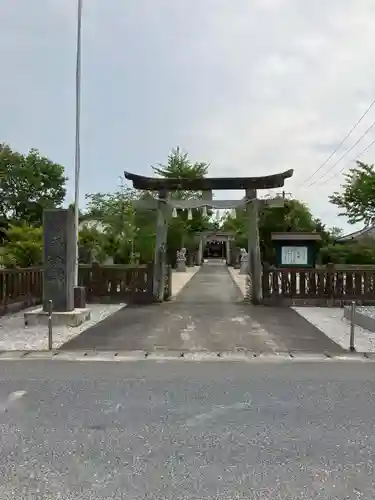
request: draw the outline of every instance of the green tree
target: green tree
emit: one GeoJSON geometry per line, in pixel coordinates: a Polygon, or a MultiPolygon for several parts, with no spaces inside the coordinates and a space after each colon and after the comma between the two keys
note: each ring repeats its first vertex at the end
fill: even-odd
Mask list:
{"type": "Polygon", "coordinates": [[[79,259],[81,263],[90,264],[93,260],[101,263],[105,260],[106,256],[105,250],[106,238],[105,234],[104,234],[95,227],[89,227],[84,224],[79,233],[79,259]]]}
{"type": "Polygon", "coordinates": [[[85,219],[98,220],[109,230],[121,236],[128,237],[132,230],[131,226],[133,215],[133,209],[131,201],[136,196],[133,190],[125,187],[115,191],[114,193],[95,193],[86,195],[87,207],[83,217],[85,219]]]}
{"type": "MultiPolygon", "coordinates": [[[[177,216],[170,221],[168,232],[167,249],[168,247],[168,258],[170,262],[174,263],[177,250],[184,246],[192,251],[196,250],[197,244],[195,233],[209,229],[211,227],[210,218],[212,214],[212,210],[207,210],[207,216],[203,215],[202,210],[191,210],[192,217],[189,221],[187,210],[177,210],[177,216]]],[[[188,157],[188,153],[183,153],[178,146],[170,152],[167,163],[152,167],[155,174],[165,178],[188,179],[203,179],[208,173],[209,164],[202,162],[191,162],[188,157]]],[[[202,199],[203,193],[199,191],[178,190],[170,193],[171,199],[202,199]]]]}
{"type": "MultiPolygon", "coordinates": [[[[261,250],[263,260],[273,263],[275,257],[273,244],[271,238],[272,232],[305,232],[320,231],[324,230],[324,226],[319,219],[315,219],[306,205],[298,200],[285,200],[284,207],[264,207],[259,214],[259,231],[261,250]]],[[[247,248],[248,240],[248,226],[246,210],[243,207],[236,210],[236,219],[228,214],[223,222],[222,227],[224,231],[231,231],[235,233],[235,246],[247,248]]]]}
{"type": "Polygon", "coordinates": [[[337,244],[331,243],[321,248],[319,254],[319,259],[322,264],[334,263],[337,264],[362,265],[375,265],[375,241],[368,239],[370,240],[358,241],[353,241],[337,244]]]}
{"type": "Polygon", "coordinates": [[[8,229],[5,232],[6,241],[4,245],[1,249],[2,255],[2,264],[6,267],[10,268],[15,267],[19,267],[24,268],[41,265],[43,260],[42,250],[43,246],[42,237],[42,229],[27,225],[28,224],[24,222],[19,225],[10,225],[8,229]]]}
{"type": "Polygon", "coordinates": [[[43,209],[60,207],[66,195],[65,185],[64,168],[41,155],[35,148],[25,155],[14,151],[6,144],[0,144],[0,218],[14,224],[23,221],[37,226],[42,224],[43,209]]]}
{"type": "Polygon", "coordinates": [[[348,173],[345,176],[345,180],[341,192],[334,192],[329,198],[331,202],[343,211],[339,214],[346,216],[351,224],[362,222],[367,226],[375,223],[375,174],[374,165],[370,165],[357,161],[355,167],[350,168],[348,173]]]}
{"type": "MultiPolygon", "coordinates": [[[[178,146],[177,148],[171,150],[171,152],[168,157],[167,164],[160,164],[152,167],[154,173],[162,177],[167,178],[188,179],[192,180],[205,178],[208,172],[209,164],[202,162],[191,162],[188,157],[188,153],[183,153],[178,146]]],[[[198,199],[202,197],[202,193],[199,191],[196,192],[192,191],[180,190],[170,194],[177,199],[198,199]]]]}
{"type": "Polygon", "coordinates": [[[334,241],[338,238],[343,235],[343,230],[340,228],[336,226],[334,226],[332,227],[327,229],[327,233],[329,238],[334,241]]]}
{"type": "MultiPolygon", "coordinates": [[[[157,215],[155,210],[138,209],[134,210],[131,201],[136,198],[145,200],[156,197],[153,192],[140,192],[124,187],[120,189],[113,193],[97,193],[86,195],[87,207],[82,219],[91,219],[100,221],[103,226],[103,231],[105,238],[103,245],[107,255],[113,256],[116,262],[127,262],[134,257],[133,253],[137,254],[141,263],[153,261],[156,231],[156,219],[157,215]]],[[[200,210],[192,210],[192,219],[188,221],[188,211],[179,210],[177,216],[172,218],[169,223],[167,247],[168,249],[169,261],[173,263],[176,252],[181,246],[194,247],[194,232],[203,230],[209,227],[209,217],[204,217],[200,210]]],[[[203,163],[193,163],[178,148],[170,153],[166,165],[159,165],[153,168],[155,173],[164,177],[175,178],[201,178],[207,173],[208,165],[203,163]]],[[[200,198],[203,194],[199,192],[178,191],[171,193],[171,197],[177,199],[200,198]]]]}
{"type": "Polygon", "coordinates": [[[133,257],[132,253],[135,246],[135,240],[138,233],[138,229],[136,225],[135,214],[131,201],[135,198],[134,190],[124,187],[113,193],[96,193],[86,195],[87,205],[86,211],[83,215],[83,219],[88,219],[100,221],[101,225],[100,229],[104,236],[102,243],[103,251],[109,256],[113,257],[116,263],[127,263],[131,261],[133,257]]]}

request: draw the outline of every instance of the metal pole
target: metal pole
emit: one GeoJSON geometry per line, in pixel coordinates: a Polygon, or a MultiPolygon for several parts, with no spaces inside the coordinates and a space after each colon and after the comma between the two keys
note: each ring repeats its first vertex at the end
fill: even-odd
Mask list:
{"type": "Polygon", "coordinates": [[[350,344],[349,348],[350,352],[354,352],[355,350],[355,318],[356,302],[352,300],[351,305],[350,325],[350,344]]]}
{"type": "Polygon", "coordinates": [[[53,307],[52,300],[49,300],[48,303],[48,350],[52,351],[53,345],[52,324],[52,311],[53,307]]]}
{"type": "Polygon", "coordinates": [[[78,286],[79,251],[79,194],[80,172],[80,122],[81,100],[81,38],[82,16],[82,4],[83,0],[78,0],[77,13],[77,34],[76,57],[76,78],[75,82],[76,92],[75,127],[75,175],[74,184],[75,188],[74,205],[75,235],[75,258],[74,281],[74,285],[78,286]]]}

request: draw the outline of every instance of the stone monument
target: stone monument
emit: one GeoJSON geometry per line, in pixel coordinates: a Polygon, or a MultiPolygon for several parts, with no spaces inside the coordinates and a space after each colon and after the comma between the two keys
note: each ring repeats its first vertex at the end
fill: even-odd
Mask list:
{"type": "Polygon", "coordinates": [[[176,271],[179,272],[186,272],[186,248],[181,248],[181,250],[177,252],[176,271]]]}
{"type": "Polygon", "coordinates": [[[52,301],[52,320],[54,324],[69,326],[77,326],[90,317],[90,312],[88,308],[75,309],[75,297],[74,276],[75,254],[74,213],[69,209],[49,209],[44,211],[43,217],[44,259],[43,288],[43,307],[24,314],[25,325],[48,323],[49,301],[52,301]]]}
{"type": "Polygon", "coordinates": [[[249,272],[249,257],[248,253],[245,248],[241,248],[240,255],[240,273],[238,273],[242,275],[244,274],[248,274],[249,272]]]}

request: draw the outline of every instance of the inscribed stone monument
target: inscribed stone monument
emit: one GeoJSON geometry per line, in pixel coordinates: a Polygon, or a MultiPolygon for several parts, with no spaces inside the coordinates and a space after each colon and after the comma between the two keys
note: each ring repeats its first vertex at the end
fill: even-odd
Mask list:
{"type": "Polygon", "coordinates": [[[52,299],[53,309],[54,312],[65,312],[74,310],[74,260],[75,256],[74,219],[73,211],[66,209],[49,209],[44,211],[43,220],[44,252],[44,270],[43,293],[43,307],[44,311],[48,311],[48,302],[52,299]]]}

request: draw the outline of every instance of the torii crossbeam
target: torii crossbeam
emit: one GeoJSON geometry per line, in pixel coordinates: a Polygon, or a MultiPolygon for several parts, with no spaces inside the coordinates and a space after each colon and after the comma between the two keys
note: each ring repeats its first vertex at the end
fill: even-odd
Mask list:
{"type": "Polygon", "coordinates": [[[231,190],[268,189],[283,187],[286,179],[292,177],[293,173],[293,168],[282,173],[256,177],[220,177],[196,179],[180,178],[159,178],[142,176],[124,171],[125,179],[132,181],[134,189],[159,191],[163,190],[172,191],[181,190],[190,191],[231,190]]]}

